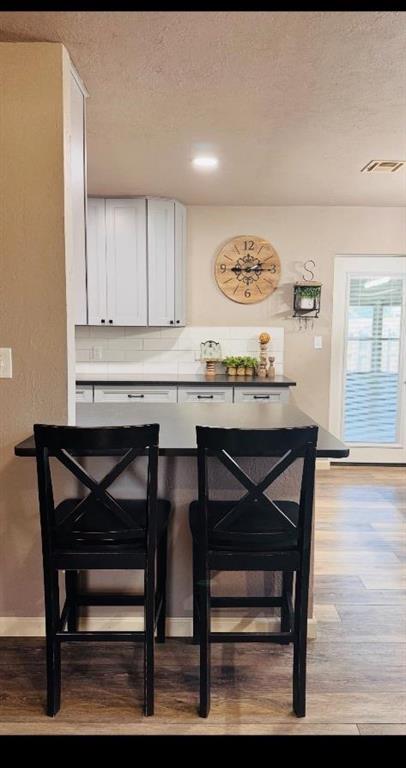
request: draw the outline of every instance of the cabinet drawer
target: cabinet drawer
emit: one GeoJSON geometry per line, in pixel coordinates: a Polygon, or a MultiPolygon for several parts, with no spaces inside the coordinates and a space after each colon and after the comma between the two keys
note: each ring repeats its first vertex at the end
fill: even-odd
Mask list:
{"type": "Polygon", "coordinates": [[[232,403],[232,388],[230,387],[226,388],[208,387],[201,386],[203,387],[178,387],[178,403],[232,403]]]}
{"type": "Polygon", "coordinates": [[[95,386],[95,402],[113,402],[122,403],[126,402],[131,403],[177,403],[177,387],[166,387],[154,386],[138,387],[134,386],[128,387],[121,387],[116,385],[104,387],[95,386]]]}
{"type": "Polygon", "coordinates": [[[76,402],[93,402],[93,385],[83,385],[81,386],[76,386],[76,402]]]}
{"type": "Polygon", "coordinates": [[[285,403],[289,401],[289,388],[267,388],[262,386],[253,388],[245,387],[234,387],[234,402],[237,403],[279,403],[285,403]]]}

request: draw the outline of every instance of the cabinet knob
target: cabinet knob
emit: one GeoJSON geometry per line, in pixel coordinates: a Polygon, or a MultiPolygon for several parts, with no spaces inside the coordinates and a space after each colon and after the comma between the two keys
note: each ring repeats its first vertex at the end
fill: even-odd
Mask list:
{"type": "Polygon", "coordinates": [[[113,324],[113,320],[111,319],[109,319],[109,324],[113,324]]]}
{"type": "Polygon", "coordinates": [[[170,324],[174,324],[174,321],[172,320],[170,320],[170,324]]]}
{"type": "Polygon", "coordinates": [[[101,319],[101,323],[104,324],[105,323],[105,319],[101,319]]]}
{"type": "Polygon", "coordinates": [[[179,324],[180,322],[180,320],[176,320],[176,323],[179,324]]]}

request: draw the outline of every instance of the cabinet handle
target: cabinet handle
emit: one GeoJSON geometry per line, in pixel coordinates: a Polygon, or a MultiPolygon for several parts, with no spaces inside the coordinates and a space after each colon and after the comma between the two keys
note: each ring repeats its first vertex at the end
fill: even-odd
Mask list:
{"type": "Polygon", "coordinates": [[[109,324],[113,324],[113,320],[111,319],[109,319],[109,324]]]}
{"type": "Polygon", "coordinates": [[[105,323],[105,319],[101,319],[101,323],[104,324],[105,323]]]}
{"type": "Polygon", "coordinates": [[[214,399],[214,395],[212,394],[210,395],[197,395],[197,399],[214,399]]]}
{"type": "Polygon", "coordinates": [[[269,400],[270,399],[270,395],[255,395],[254,394],[253,399],[265,399],[269,400]]]}
{"type": "Polygon", "coordinates": [[[128,394],[127,397],[131,399],[134,398],[144,398],[144,394],[128,394]]]}

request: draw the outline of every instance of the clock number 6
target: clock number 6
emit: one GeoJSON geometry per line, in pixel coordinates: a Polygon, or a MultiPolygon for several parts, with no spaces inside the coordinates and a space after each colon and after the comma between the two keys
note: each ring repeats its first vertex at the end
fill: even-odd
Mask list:
{"type": "Polygon", "coordinates": [[[245,290],[244,295],[247,299],[248,298],[251,296],[251,292],[249,290],[245,290]]]}

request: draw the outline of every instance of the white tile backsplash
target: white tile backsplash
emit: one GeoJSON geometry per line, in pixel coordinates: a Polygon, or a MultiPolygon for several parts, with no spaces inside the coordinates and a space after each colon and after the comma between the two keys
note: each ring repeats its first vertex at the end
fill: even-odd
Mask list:
{"type": "MultiPolygon", "coordinates": [[[[112,374],[151,373],[203,373],[206,365],[195,359],[200,353],[200,342],[210,339],[220,342],[223,357],[230,355],[246,355],[259,356],[259,334],[266,329],[271,334],[270,354],[275,356],[276,374],[283,374],[284,329],[280,327],[252,327],[244,326],[224,327],[188,326],[184,328],[167,328],[155,329],[143,328],[79,326],[76,329],[76,373],[112,374]]],[[[217,370],[221,373],[224,369],[220,364],[217,370]]]]}

